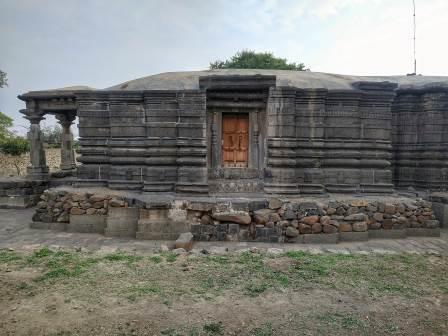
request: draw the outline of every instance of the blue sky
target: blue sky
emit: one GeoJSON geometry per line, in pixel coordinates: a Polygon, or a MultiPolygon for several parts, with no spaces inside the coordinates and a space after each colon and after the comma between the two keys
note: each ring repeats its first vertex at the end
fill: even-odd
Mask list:
{"type": "MultiPolygon", "coordinates": [[[[197,70],[207,68],[211,61],[227,58],[243,48],[272,52],[291,61],[302,62],[314,71],[361,75],[390,75],[405,74],[412,71],[412,0],[182,0],[122,0],[92,0],[88,1],[62,0],[0,0],[0,69],[8,73],[9,87],[0,90],[0,110],[15,119],[17,124],[28,125],[17,111],[25,106],[15,96],[26,91],[81,85],[102,88],[135,78],[166,71],[197,70]]],[[[448,75],[448,46],[445,42],[445,36],[448,31],[448,0],[417,0],[417,50],[418,72],[427,75],[448,75]]]]}

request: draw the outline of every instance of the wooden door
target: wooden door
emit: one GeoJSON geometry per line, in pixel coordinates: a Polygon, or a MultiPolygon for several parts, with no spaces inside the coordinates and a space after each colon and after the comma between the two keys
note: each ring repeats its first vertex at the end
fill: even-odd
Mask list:
{"type": "Polygon", "coordinates": [[[248,114],[222,114],[222,161],[224,167],[248,167],[248,133],[249,125],[248,114]]]}

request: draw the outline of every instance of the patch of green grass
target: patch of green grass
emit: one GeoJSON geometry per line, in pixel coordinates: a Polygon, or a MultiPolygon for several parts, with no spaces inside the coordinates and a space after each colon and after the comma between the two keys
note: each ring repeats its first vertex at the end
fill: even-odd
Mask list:
{"type": "Polygon", "coordinates": [[[215,323],[216,322],[213,322],[209,323],[205,323],[203,327],[203,329],[207,334],[208,335],[223,335],[224,333],[224,327],[221,322],[215,323]]]}
{"type": "Polygon", "coordinates": [[[322,315],[318,316],[318,320],[319,320],[331,328],[335,329],[336,328],[340,328],[348,330],[362,330],[367,327],[365,322],[354,315],[349,313],[344,314],[339,312],[329,312],[322,315]]]}
{"type": "Polygon", "coordinates": [[[27,262],[30,264],[34,264],[39,262],[42,259],[54,254],[56,252],[54,252],[47,247],[44,247],[40,249],[33,252],[33,254],[27,258],[27,262]]]}
{"type": "Polygon", "coordinates": [[[89,257],[75,253],[63,251],[54,252],[47,249],[42,249],[37,251],[26,260],[32,265],[44,265],[46,268],[43,275],[34,280],[39,281],[43,281],[52,279],[76,277],[82,274],[99,261],[99,258],[89,257]]]}
{"type": "Polygon", "coordinates": [[[263,282],[259,283],[252,280],[252,281],[247,284],[244,288],[245,290],[245,294],[251,296],[251,297],[255,297],[266,291],[268,288],[272,287],[272,285],[266,282],[263,282]]]}
{"type": "Polygon", "coordinates": [[[104,257],[105,260],[112,262],[125,262],[129,264],[142,260],[144,258],[141,256],[126,254],[121,252],[117,252],[115,253],[109,254],[105,256],[104,257]]]}
{"type": "Polygon", "coordinates": [[[155,286],[150,284],[143,284],[134,286],[131,287],[126,289],[126,293],[127,293],[126,297],[131,301],[135,301],[139,298],[144,296],[153,295],[158,295],[162,294],[162,290],[159,286],[155,286]]]}
{"type": "Polygon", "coordinates": [[[149,257],[149,260],[153,262],[154,263],[161,263],[163,259],[162,258],[160,255],[153,255],[149,257]]]}
{"type": "Polygon", "coordinates": [[[175,262],[177,258],[177,255],[171,252],[168,252],[164,254],[165,260],[168,262],[175,262]]]}
{"type": "Polygon", "coordinates": [[[7,263],[15,261],[21,260],[21,256],[20,256],[14,252],[10,251],[6,251],[2,250],[1,252],[0,250],[0,263],[7,263]]]}
{"type": "Polygon", "coordinates": [[[252,336],[272,336],[273,334],[273,328],[271,323],[266,323],[259,327],[257,327],[252,329],[249,334],[252,336]]]}
{"type": "Polygon", "coordinates": [[[221,264],[228,264],[230,260],[229,261],[229,257],[225,256],[215,255],[210,255],[206,257],[207,261],[216,263],[221,264]]]}

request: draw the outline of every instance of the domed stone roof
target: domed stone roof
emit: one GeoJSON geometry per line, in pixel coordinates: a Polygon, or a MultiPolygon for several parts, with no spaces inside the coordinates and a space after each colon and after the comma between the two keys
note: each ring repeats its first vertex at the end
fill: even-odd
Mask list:
{"type": "Polygon", "coordinates": [[[224,69],[220,70],[193,71],[179,72],[167,72],[144,77],[132,80],[104,89],[105,90],[127,90],[131,91],[136,90],[192,90],[199,89],[199,77],[206,76],[242,76],[265,75],[276,76],[277,86],[288,86],[300,88],[321,88],[333,90],[338,89],[353,89],[352,83],[361,81],[380,82],[387,81],[398,84],[400,88],[420,88],[428,85],[445,86],[448,88],[448,76],[356,76],[304,71],[273,70],[251,69],[224,69]]]}

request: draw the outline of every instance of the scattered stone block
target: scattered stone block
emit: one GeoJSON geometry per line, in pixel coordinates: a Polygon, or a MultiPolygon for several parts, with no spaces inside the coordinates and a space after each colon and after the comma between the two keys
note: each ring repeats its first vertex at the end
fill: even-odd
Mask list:
{"type": "Polygon", "coordinates": [[[186,232],[188,233],[182,233],[178,238],[175,243],[175,248],[177,249],[182,248],[186,250],[186,251],[190,251],[192,249],[193,245],[193,234],[190,232],[186,232]]]}

